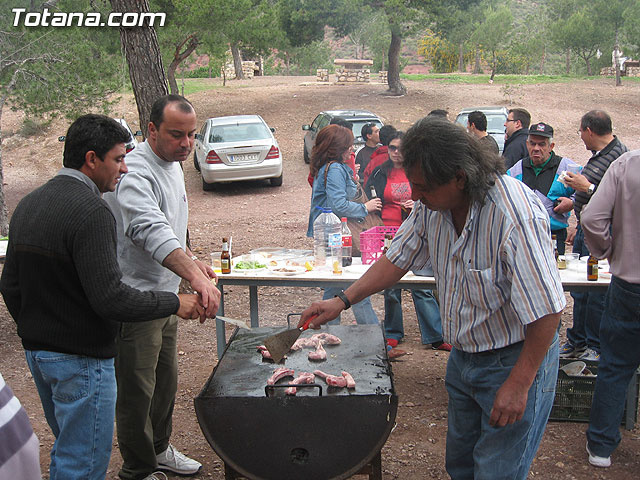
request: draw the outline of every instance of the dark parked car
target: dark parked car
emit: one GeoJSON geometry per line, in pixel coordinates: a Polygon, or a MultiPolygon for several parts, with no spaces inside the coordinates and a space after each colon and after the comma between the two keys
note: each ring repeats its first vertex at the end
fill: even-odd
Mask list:
{"type": "Polygon", "coordinates": [[[309,163],[312,149],[317,135],[321,129],[330,124],[331,120],[336,117],[341,117],[351,123],[354,137],[354,144],[356,151],[364,145],[364,141],[361,135],[361,129],[367,123],[373,123],[379,127],[385,124],[377,115],[369,111],[363,110],[331,110],[322,112],[316,116],[311,125],[303,125],[302,129],[307,132],[304,138],[304,159],[305,163],[309,163]]]}

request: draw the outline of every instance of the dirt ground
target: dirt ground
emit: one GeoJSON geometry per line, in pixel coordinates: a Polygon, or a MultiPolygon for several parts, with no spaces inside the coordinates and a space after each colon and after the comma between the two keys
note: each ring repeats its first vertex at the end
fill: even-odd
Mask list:
{"type": "MultiPolygon", "coordinates": [[[[361,108],[377,112],[386,122],[404,130],[435,107],[449,110],[451,119],[463,106],[509,105],[499,85],[451,85],[436,81],[406,82],[409,92],[405,97],[384,97],[385,86],[376,84],[360,86],[316,85],[313,77],[267,77],[228,83],[227,87],[191,95],[200,123],[207,117],[258,112],[275,130],[284,158],[284,185],[275,189],[266,182],[246,182],[220,186],[213,192],[202,192],[201,179],[191,160],[184,165],[190,208],[190,231],[195,253],[205,261],[211,252],[220,249],[222,236],[233,235],[235,255],[262,246],[312,248],[306,236],[310,191],[306,180],[308,169],[302,160],[302,125],[311,123],[317,113],[324,109],[361,108]]],[[[402,348],[410,353],[392,364],[399,401],[397,424],[382,451],[384,479],[447,479],[444,467],[447,398],[443,379],[448,354],[422,346],[410,298],[404,296],[406,337],[402,348]]],[[[616,133],[629,148],[640,148],[640,83],[628,82],[616,89],[611,78],[560,84],[546,84],[518,87],[515,106],[528,108],[534,121],[544,121],[555,127],[556,152],[584,164],[589,156],[576,133],[581,115],[592,108],[603,108],[612,115],[616,133]]],[[[215,323],[182,322],[179,329],[179,387],[176,402],[172,442],[180,449],[205,465],[195,479],[224,479],[224,465],[202,436],[192,404],[217,362],[215,323]]],[[[549,423],[529,478],[570,479],[636,479],[640,468],[640,428],[622,432],[623,441],[613,456],[613,466],[605,471],[589,467],[584,449],[586,424],[571,423],[549,423]]],[[[11,212],[20,198],[52,176],[61,165],[62,146],[56,138],[66,131],[67,123],[60,120],[45,134],[25,139],[15,134],[23,118],[19,113],[7,112],[3,119],[5,190],[11,212]]],[[[53,439],[45,420],[12,320],[0,302],[0,370],[25,407],[41,442],[41,462],[45,479],[53,439]]],[[[281,288],[259,289],[261,325],[282,325],[288,312],[300,311],[322,295],[319,289],[281,288]]],[[[226,315],[248,320],[248,288],[234,287],[225,289],[226,315]]],[[[139,126],[132,96],[124,96],[113,116],[125,117],[134,130],[139,126]]],[[[121,460],[116,439],[107,479],[116,479],[121,460]]],[[[372,299],[380,319],[384,317],[381,294],[372,299]]],[[[572,320],[569,307],[563,315],[563,331],[572,320]]],[[[350,313],[342,320],[354,321],[350,313]]]]}

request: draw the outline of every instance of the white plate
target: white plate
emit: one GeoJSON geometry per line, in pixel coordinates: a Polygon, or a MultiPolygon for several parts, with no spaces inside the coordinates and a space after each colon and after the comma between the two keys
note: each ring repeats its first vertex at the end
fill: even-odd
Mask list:
{"type": "MultiPolygon", "coordinates": [[[[598,261],[599,266],[603,266],[608,265],[608,260],[604,259],[602,259],[598,261]]],[[[580,261],[585,263],[586,264],[589,258],[589,256],[581,256],[580,259],[580,261]]]]}
{"type": "Polygon", "coordinates": [[[280,266],[276,267],[273,267],[268,270],[275,275],[282,275],[289,276],[302,274],[306,272],[306,268],[298,266],[280,266]]]}
{"type": "Polygon", "coordinates": [[[566,364],[559,369],[564,371],[567,375],[573,376],[577,376],[581,375],[583,371],[586,367],[586,363],[582,361],[577,361],[566,364]]]}
{"type": "Polygon", "coordinates": [[[232,273],[235,274],[253,274],[267,271],[267,270],[266,266],[265,268],[251,269],[232,269],[232,273]]]}
{"type": "Polygon", "coordinates": [[[351,265],[343,268],[344,271],[350,273],[359,274],[363,274],[369,269],[370,265],[351,265]]]}

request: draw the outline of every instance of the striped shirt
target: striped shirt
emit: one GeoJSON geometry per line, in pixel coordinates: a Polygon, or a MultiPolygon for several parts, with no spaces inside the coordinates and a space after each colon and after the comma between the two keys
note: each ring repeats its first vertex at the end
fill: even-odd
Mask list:
{"type": "Polygon", "coordinates": [[[0,478],[15,480],[33,480],[41,478],[39,459],[39,442],[33,431],[26,412],[0,374],[0,478]]]}
{"type": "MultiPolygon", "coordinates": [[[[606,171],[611,163],[624,153],[628,151],[627,147],[615,136],[613,140],[599,152],[595,153],[589,160],[581,172],[597,189],[606,171]]],[[[574,211],[579,221],[582,207],[589,202],[591,195],[585,192],[576,192],[574,204],[574,211]]]]}
{"type": "Polygon", "coordinates": [[[566,303],[552,248],[548,216],[540,201],[526,185],[508,176],[496,177],[496,184],[488,191],[484,204],[475,203],[471,205],[461,236],[456,233],[450,212],[431,211],[417,201],[412,212],[399,229],[386,256],[397,267],[407,270],[422,269],[431,258],[439,294],[444,340],[469,354],[505,347],[524,340],[526,325],[546,315],[560,312],[566,303]]]}

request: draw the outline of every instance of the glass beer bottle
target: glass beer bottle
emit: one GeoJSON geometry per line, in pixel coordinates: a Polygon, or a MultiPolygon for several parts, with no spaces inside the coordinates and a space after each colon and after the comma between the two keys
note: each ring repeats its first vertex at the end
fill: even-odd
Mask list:
{"type": "Polygon", "coordinates": [[[592,255],[590,255],[587,262],[587,281],[598,281],[598,262],[597,258],[592,255]]]}
{"type": "Polygon", "coordinates": [[[231,257],[229,249],[228,239],[223,237],[223,242],[221,256],[221,274],[231,274],[231,257]]]}

